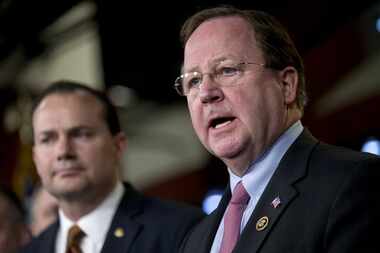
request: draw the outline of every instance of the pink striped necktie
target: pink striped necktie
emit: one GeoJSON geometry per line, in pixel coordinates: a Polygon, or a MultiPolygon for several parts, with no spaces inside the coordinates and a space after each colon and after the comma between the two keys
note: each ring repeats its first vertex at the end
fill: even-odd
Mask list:
{"type": "Polygon", "coordinates": [[[241,181],[236,185],[234,190],[230,201],[227,207],[226,213],[224,219],[224,230],[223,237],[219,253],[231,253],[235,246],[238,239],[240,235],[241,219],[242,219],[243,213],[247,205],[250,198],[241,181]]]}

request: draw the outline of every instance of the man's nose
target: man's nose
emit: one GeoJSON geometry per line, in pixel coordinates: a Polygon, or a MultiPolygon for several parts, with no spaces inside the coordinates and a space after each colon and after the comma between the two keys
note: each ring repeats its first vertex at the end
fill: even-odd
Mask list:
{"type": "Polygon", "coordinates": [[[214,81],[210,76],[211,75],[204,75],[203,78],[201,85],[199,87],[199,97],[202,103],[212,103],[221,101],[224,97],[224,93],[219,84],[214,81]]]}
{"type": "Polygon", "coordinates": [[[75,154],[73,147],[72,141],[67,137],[65,136],[66,137],[61,137],[57,145],[57,159],[60,160],[74,159],[76,157],[75,154]]]}

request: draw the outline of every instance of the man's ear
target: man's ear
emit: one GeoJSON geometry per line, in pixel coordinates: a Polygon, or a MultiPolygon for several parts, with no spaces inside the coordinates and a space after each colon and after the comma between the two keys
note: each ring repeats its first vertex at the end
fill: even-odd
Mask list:
{"type": "Polygon", "coordinates": [[[120,132],[114,136],[114,141],[116,148],[117,152],[120,158],[122,156],[127,147],[127,140],[126,136],[124,132],[120,132]]]}
{"type": "Polygon", "coordinates": [[[290,66],[287,67],[280,71],[281,78],[282,90],[284,99],[284,103],[288,105],[293,103],[294,102],[295,102],[297,96],[298,82],[299,77],[298,76],[298,72],[294,67],[290,66]]]}

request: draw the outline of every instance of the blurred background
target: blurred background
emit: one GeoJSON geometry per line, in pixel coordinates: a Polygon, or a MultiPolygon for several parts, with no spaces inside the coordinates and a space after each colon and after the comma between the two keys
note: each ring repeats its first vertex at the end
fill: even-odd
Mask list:
{"type": "Polygon", "coordinates": [[[123,126],[128,138],[128,148],[123,163],[123,176],[146,194],[202,205],[206,197],[220,192],[227,184],[227,173],[224,165],[205,151],[193,132],[186,107],[185,99],[178,96],[172,86],[177,75],[183,58],[178,36],[181,25],[189,15],[200,9],[221,4],[232,4],[237,7],[258,9],[266,11],[277,17],[288,29],[305,61],[309,102],[302,122],[315,136],[323,141],[359,150],[379,152],[380,124],[379,108],[380,96],[380,1],[369,1],[365,0],[345,2],[335,0],[303,1],[299,0],[215,1],[205,1],[191,0],[181,3],[98,0],[25,1],[21,0],[0,0],[0,182],[12,187],[22,198],[27,198],[38,180],[31,157],[29,104],[37,93],[54,80],[70,79],[90,84],[94,87],[106,90],[119,111],[123,126]]]}

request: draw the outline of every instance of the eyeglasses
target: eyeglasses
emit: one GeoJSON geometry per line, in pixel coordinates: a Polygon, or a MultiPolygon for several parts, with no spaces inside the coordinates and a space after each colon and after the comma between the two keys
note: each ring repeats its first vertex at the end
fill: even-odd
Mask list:
{"type": "Polygon", "coordinates": [[[174,87],[180,96],[186,96],[194,91],[198,90],[203,81],[204,75],[209,75],[215,82],[221,86],[227,86],[235,84],[243,75],[248,65],[254,65],[258,66],[265,67],[265,64],[261,63],[247,62],[242,62],[236,63],[224,61],[216,67],[212,72],[205,73],[197,72],[198,71],[184,73],[175,80],[174,87]]]}

